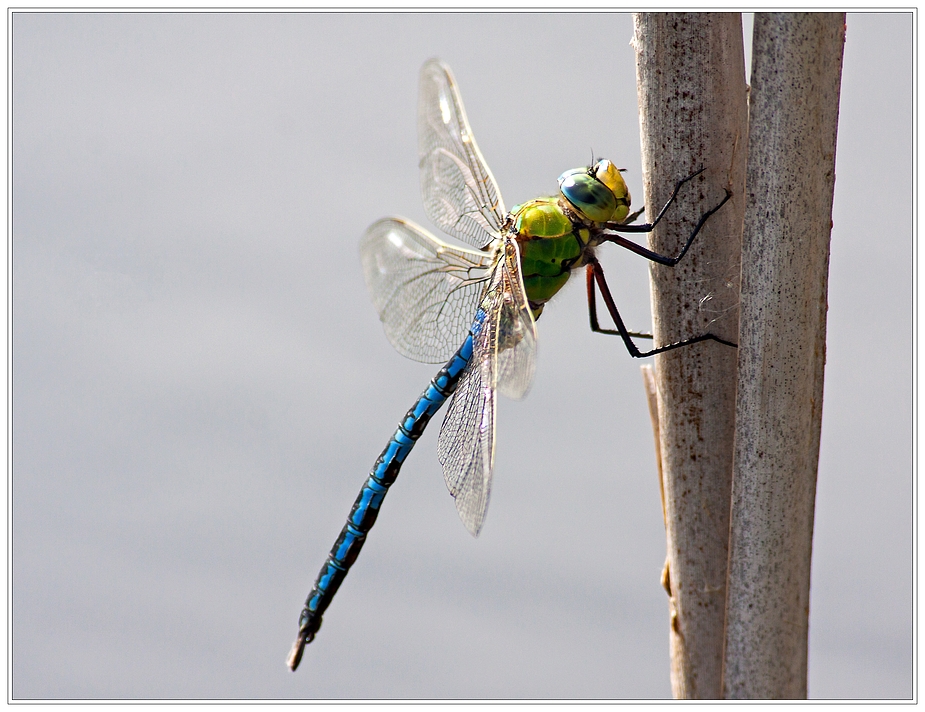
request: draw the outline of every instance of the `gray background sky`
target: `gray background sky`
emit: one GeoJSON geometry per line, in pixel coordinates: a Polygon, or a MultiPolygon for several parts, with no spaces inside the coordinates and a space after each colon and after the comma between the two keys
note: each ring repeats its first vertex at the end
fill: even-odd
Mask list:
{"type": "MultiPolygon", "coordinates": [[[[436,422],[409,459],[355,568],[351,572],[296,675],[284,666],[302,603],[371,465],[398,421],[437,369],[403,359],[389,347],[364,289],[357,250],[364,227],[382,215],[400,213],[427,225],[419,196],[415,131],[418,70],[436,54],[455,69],[473,128],[509,205],[555,190],[557,175],[600,154],[623,166],[637,206],[642,197],[631,19],[628,15],[517,14],[15,14],[13,24],[13,696],[23,698],[444,698],[669,697],[667,600],[658,582],[665,550],[651,434],[639,369],[617,340],[589,333],[582,280],[576,280],[542,315],[536,381],[527,400],[499,404],[495,487],[483,534],[474,541],[459,522],[436,461],[436,422]]],[[[912,693],[912,15],[849,15],[845,54],[831,256],[827,368],[812,580],[809,690],[812,697],[909,697],[912,693]]],[[[648,325],[647,263],[613,246],[601,255],[629,326],[648,325]]]]}

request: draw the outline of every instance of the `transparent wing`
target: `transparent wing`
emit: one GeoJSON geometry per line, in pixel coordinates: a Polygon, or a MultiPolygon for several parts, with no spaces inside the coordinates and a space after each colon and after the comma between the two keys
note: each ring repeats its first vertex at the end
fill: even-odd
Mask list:
{"type": "Polygon", "coordinates": [[[494,351],[497,362],[496,371],[496,388],[505,396],[514,399],[521,399],[526,395],[532,383],[535,370],[536,344],[536,332],[535,321],[529,307],[520,270],[520,257],[518,243],[507,237],[504,242],[504,254],[501,263],[501,292],[503,297],[497,307],[498,312],[495,321],[495,338],[494,351]]]}
{"type": "Polygon", "coordinates": [[[419,149],[423,202],[429,218],[444,231],[475,247],[483,248],[498,236],[506,214],[499,189],[477,146],[466,117],[457,86],[448,66],[433,58],[425,64],[421,72],[418,123],[419,149]]]}
{"type": "Polygon", "coordinates": [[[443,362],[449,359],[466,337],[495,260],[493,253],[479,252],[446,244],[413,222],[398,218],[384,218],[370,226],[362,239],[360,250],[365,280],[389,341],[404,356],[420,361],[431,363],[443,362]]]}
{"type": "Polygon", "coordinates": [[[523,397],[529,389],[534,371],[536,338],[534,321],[524,294],[516,242],[505,239],[505,256],[498,263],[476,316],[476,334],[472,358],[464,371],[447,411],[438,441],[438,457],[443,467],[446,484],[455,501],[459,515],[468,531],[477,537],[488,507],[493,469],[496,391],[514,398],[523,397]]]}
{"type": "Polygon", "coordinates": [[[459,515],[467,530],[474,536],[478,536],[488,507],[491,485],[494,450],[496,392],[492,386],[494,359],[481,357],[490,347],[490,324],[483,322],[483,328],[476,337],[473,356],[462,375],[448,408],[438,439],[438,458],[442,464],[447,487],[454,498],[459,515]]]}

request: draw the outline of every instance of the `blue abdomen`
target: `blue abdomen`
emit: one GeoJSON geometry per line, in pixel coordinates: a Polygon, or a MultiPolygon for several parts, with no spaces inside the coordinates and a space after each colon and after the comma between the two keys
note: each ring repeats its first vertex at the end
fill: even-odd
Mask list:
{"type": "Polygon", "coordinates": [[[405,459],[433,416],[454,391],[462,374],[472,357],[475,336],[479,333],[486,314],[479,308],[469,334],[461,347],[434,378],[402,420],[374,465],[356,499],[345,524],[317,577],[300,616],[300,632],[288,664],[294,670],[298,664],[305,644],[311,642],[321,625],[323,614],[359,553],[371,528],[375,522],[389,487],[396,479],[405,459]]]}

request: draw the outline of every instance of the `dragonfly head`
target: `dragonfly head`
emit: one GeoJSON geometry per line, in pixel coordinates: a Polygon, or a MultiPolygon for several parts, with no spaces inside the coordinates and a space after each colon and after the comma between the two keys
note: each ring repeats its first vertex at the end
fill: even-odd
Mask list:
{"type": "Polygon", "coordinates": [[[570,208],[582,218],[593,223],[620,222],[625,219],[629,212],[631,196],[619,170],[608,159],[602,159],[588,167],[569,170],[560,175],[558,180],[560,194],[570,208]]]}

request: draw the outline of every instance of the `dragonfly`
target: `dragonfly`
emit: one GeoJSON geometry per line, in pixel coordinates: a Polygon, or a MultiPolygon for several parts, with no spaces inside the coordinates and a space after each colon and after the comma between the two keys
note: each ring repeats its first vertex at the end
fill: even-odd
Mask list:
{"type": "Polygon", "coordinates": [[[631,224],[643,211],[630,213],[631,196],[620,171],[606,158],[560,175],[558,195],[530,200],[506,212],[499,188],[474,139],[455,80],[447,64],[433,58],[421,70],[418,115],[419,155],[424,208],[432,223],[469,247],[450,245],[409,220],[392,216],[372,223],[361,240],[360,253],[365,280],[389,341],[402,355],[421,362],[445,364],[403,418],[364,483],[341,532],[322,567],[300,615],[298,634],[286,663],[295,671],[306,647],[316,636],[325,612],[360,551],[378,515],[386,493],[427,424],[449,398],[450,402],[439,434],[437,450],[446,483],[464,526],[475,537],[481,530],[489,502],[495,446],[495,411],[497,392],[516,400],[526,396],[535,372],[536,322],[548,301],[559,292],[575,270],[585,268],[591,330],[620,336],[632,357],[641,358],[709,340],[734,348],[735,344],[708,333],[641,352],[632,338],[653,338],[648,334],[626,330],[594,251],[605,242],[617,244],[661,265],[674,266],[683,258],[705,222],[731,195],[703,214],[677,256],[660,255],[616,233],[650,233],[661,220],[683,186],[704,169],[677,182],[673,194],[651,223],[631,224]],[[596,291],[601,294],[616,330],[599,326],[596,291]]]}

